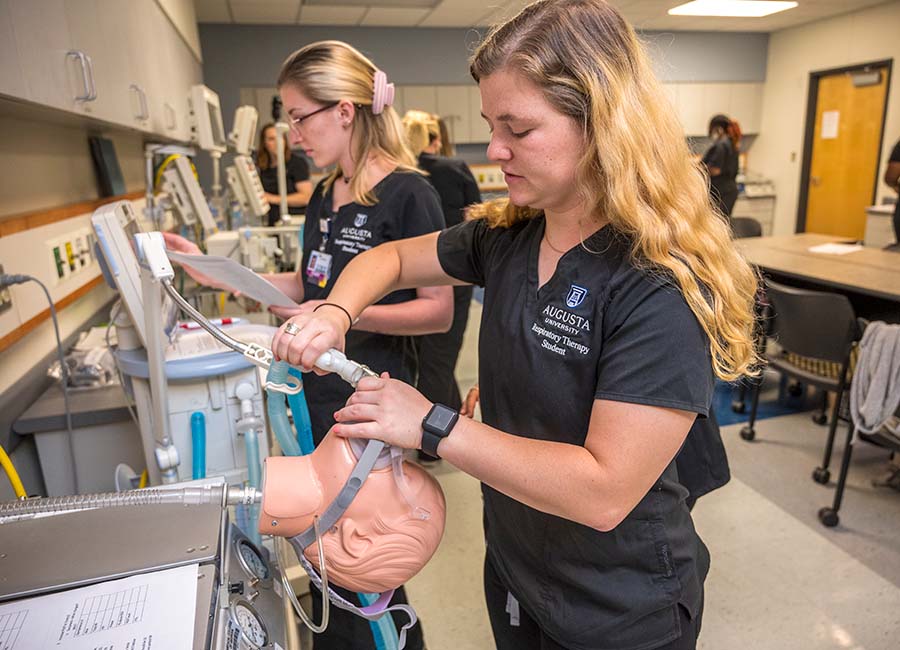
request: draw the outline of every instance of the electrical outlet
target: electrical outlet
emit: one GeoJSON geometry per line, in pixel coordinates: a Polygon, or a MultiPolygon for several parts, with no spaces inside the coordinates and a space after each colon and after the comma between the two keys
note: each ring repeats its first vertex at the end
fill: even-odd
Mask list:
{"type": "MultiPolygon", "coordinates": [[[[0,288],[0,314],[8,310],[12,307],[12,300],[11,293],[8,287],[0,288]]],[[[3,265],[0,265],[0,275],[4,274],[4,269],[3,265]]]]}

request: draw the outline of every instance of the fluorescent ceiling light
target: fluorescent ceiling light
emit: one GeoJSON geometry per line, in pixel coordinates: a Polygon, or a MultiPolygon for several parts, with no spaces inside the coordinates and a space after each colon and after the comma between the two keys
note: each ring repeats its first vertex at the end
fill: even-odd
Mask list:
{"type": "Polygon", "coordinates": [[[680,5],[668,10],[668,15],[732,17],[762,17],[797,7],[798,3],[794,1],[758,0],[694,0],[685,4],[680,5]]]}

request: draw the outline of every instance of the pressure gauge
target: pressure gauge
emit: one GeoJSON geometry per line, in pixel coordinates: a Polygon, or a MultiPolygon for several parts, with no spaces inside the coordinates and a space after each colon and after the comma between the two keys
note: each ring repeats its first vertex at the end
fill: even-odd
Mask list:
{"type": "Polygon", "coordinates": [[[234,598],[230,604],[229,610],[230,624],[232,631],[236,631],[244,645],[252,650],[260,650],[269,646],[269,639],[266,627],[259,615],[250,603],[242,598],[234,598]]]}
{"type": "Polygon", "coordinates": [[[236,549],[238,558],[242,567],[251,577],[255,577],[261,580],[268,580],[270,576],[268,565],[257,547],[248,540],[240,538],[236,540],[236,549]]]}

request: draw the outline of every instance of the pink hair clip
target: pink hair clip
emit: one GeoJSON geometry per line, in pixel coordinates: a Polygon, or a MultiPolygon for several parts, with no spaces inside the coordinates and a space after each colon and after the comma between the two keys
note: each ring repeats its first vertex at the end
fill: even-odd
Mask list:
{"type": "Polygon", "coordinates": [[[374,76],[374,86],[372,108],[372,112],[377,115],[382,113],[385,107],[392,105],[394,100],[395,88],[393,83],[388,83],[386,74],[380,70],[376,70],[374,76]]]}

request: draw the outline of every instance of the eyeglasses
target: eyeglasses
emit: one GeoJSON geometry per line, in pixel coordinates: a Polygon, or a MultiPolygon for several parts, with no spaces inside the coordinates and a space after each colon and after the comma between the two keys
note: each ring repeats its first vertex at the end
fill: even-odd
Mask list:
{"type": "Polygon", "coordinates": [[[339,102],[334,102],[304,115],[295,117],[290,117],[289,120],[292,130],[299,131],[304,121],[319,113],[326,111],[337,106],[339,102]]]}

